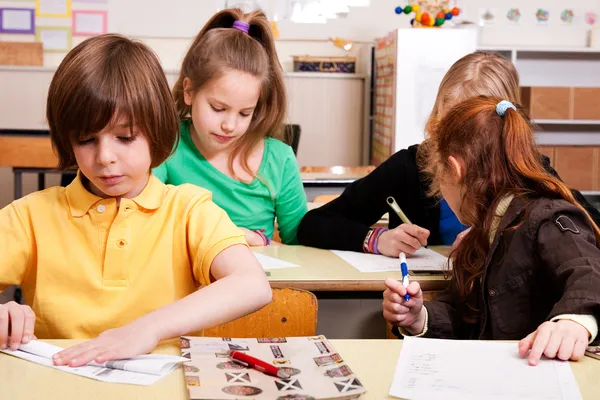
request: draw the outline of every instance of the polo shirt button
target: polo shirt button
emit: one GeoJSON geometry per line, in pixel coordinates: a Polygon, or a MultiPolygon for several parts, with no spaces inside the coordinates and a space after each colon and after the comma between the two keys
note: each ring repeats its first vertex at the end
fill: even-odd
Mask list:
{"type": "Polygon", "coordinates": [[[124,247],[127,245],[127,241],[124,239],[118,239],[117,241],[117,245],[119,248],[123,248],[124,247]]]}
{"type": "Polygon", "coordinates": [[[101,213],[105,212],[106,208],[104,205],[100,205],[97,207],[97,211],[100,213],[101,213]]]}

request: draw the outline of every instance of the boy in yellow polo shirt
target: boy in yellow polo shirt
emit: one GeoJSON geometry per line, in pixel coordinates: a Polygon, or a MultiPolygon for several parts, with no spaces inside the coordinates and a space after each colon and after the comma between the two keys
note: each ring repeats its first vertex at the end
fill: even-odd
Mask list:
{"type": "Polygon", "coordinates": [[[246,245],[244,233],[231,222],[226,213],[212,202],[210,192],[192,185],[172,186],[163,184],[149,172],[168,158],[178,139],[178,118],[163,71],[157,58],[146,46],[117,35],[103,35],[86,40],[69,53],[56,71],[49,90],[47,114],[53,145],[58,154],[61,168],[79,167],[77,178],[67,188],[55,187],[19,199],[0,211],[0,291],[13,284],[21,285],[29,307],[12,302],[0,307],[0,347],[16,349],[36,336],[42,338],[96,338],[60,352],[54,359],[56,365],[80,366],[94,360],[98,362],[135,356],[152,350],[159,341],[217,325],[255,311],[270,302],[271,291],[262,268],[246,245]]]}

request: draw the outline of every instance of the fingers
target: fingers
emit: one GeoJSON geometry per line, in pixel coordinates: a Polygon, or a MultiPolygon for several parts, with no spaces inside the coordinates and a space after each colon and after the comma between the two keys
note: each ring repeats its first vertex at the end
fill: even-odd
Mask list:
{"type": "Polygon", "coordinates": [[[25,320],[25,316],[22,310],[15,307],[13,307],[8,309],[10,323],[11,327],[10,338],[10,350],[16,350],[20,347],[22,337],[25,320]]]}
{"type": "Polygon", "coordinates": [[[528,360],[529,364],[533,366],[537,365],[547,345],[550,338],[551,332],[551,328],[548,324],[548,321],[540,326],[536,332],[536,336],[534,340],[533,344],[529,353],[528,360]]]}
{"type": "Polygon", "coordinates": [[[533,344],[536,334],[537,331],[530,334],[519,342],[518,347],[518,349],[520,357],[526,357],[533,344]]]}
{"type": "Polygon", "coordinates": [[[573,352],[571,356],[571,360],[579,360],[584,356],[585,352],[586,349],[588,345],[588,341],[587,340],[577,339],[574,346],[573,352]]]}
{"type": "Polygon", "coordinates": [[[12,301],[0,307],[0,348],[5,349],[10,346],[11,350],[17,350],[21,344],[27,343],[32,339],[35,325],[35,315],[29,306],[17,304],[16,302],[12,301]]]}
{"type": "Polygon", "coordinates": [[[4,350],[7,348],[8,338],[9,332],[9,316],[7,307],[0,307],[0,348],[4,350]]]}
{"type": "Polygon", "coordinates": [[[422,291],[418,282],[411,282],[408,286],[406,290],[411,297],[412,298],[422,298],[422,291]]]}
{"type": "MultiPolygon", "coordinates": [[[[422,247],[421,241],[416,236],[416,232],[411,228],[412,233],[406,229],[398,231],[399,246],[400,250],[409,254],[414,254],[418,249],[422,247]]],[[[411,225],[401,225],[403,226],[412,227],[411,225]]]]}
{"type": "MultiPolygon", "coordinates": [[[[400,281],[391,278],[387,278],[384,282],[386,286],[391,292],[396,293],[399,295],[403,297],[406,293],[406,289],[400,281]]],[[[386,295],[385,294],[388,290],[384,291],[384,296],[386,295]]]]}
{"type": "Polygon", "coordinates": [[[568,335],[562,338],[558,351],[555,355],[561,360],[566,361],[570,359],[573,354],[575,345],[575,337],[568,335]]]}
{"type": "Polygon", "coordinates": [[[53,356],[53,360],[55,365],[67,365],[74,366],[74,364],[84,365],[79,363],[79,359],[81,355],[93,349],[94,347],[91,341],[89,341],[84,343],[70,347],[64,350],[57,353],[53,356]]]}

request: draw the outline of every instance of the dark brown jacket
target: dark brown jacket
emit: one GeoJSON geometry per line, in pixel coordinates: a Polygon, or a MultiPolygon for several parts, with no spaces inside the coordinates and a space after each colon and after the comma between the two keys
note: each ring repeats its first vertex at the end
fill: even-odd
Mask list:
{"type": "Polygon", "coordinates": [[[484,273],[478,293],[479,317],[476,323],[464,323],[459,311],[460,305],[452,292],[451,285],[437,300],[425,303],[429,316],[427,337],[443,338],[517,340],[536,330],[541,323],[561,314],[589,314],[600,320],[600,254],[592,227],[584,213],[564,200],[540,198],[526,201],[514,198],[502,220],[486,261],[484,273]],[[517,226],[521,222],[517,229],[505,231],[506,228],[517,226]]]}

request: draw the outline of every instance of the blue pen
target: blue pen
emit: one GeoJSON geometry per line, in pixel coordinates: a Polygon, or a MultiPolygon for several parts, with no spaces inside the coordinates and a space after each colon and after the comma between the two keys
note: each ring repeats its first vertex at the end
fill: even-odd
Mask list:
{"type": "MultiPolygon", "coordinates": [[[[408,272],[408,268],[405,254],[401,252],[400,255],[400,259],[402,278],[402,283],[405,288],[408,288],[409,283],[408,272]]],[[[410,300],[410,296],[407,292],[404,297],[405,301],[409,301],[410,300]]]]}

